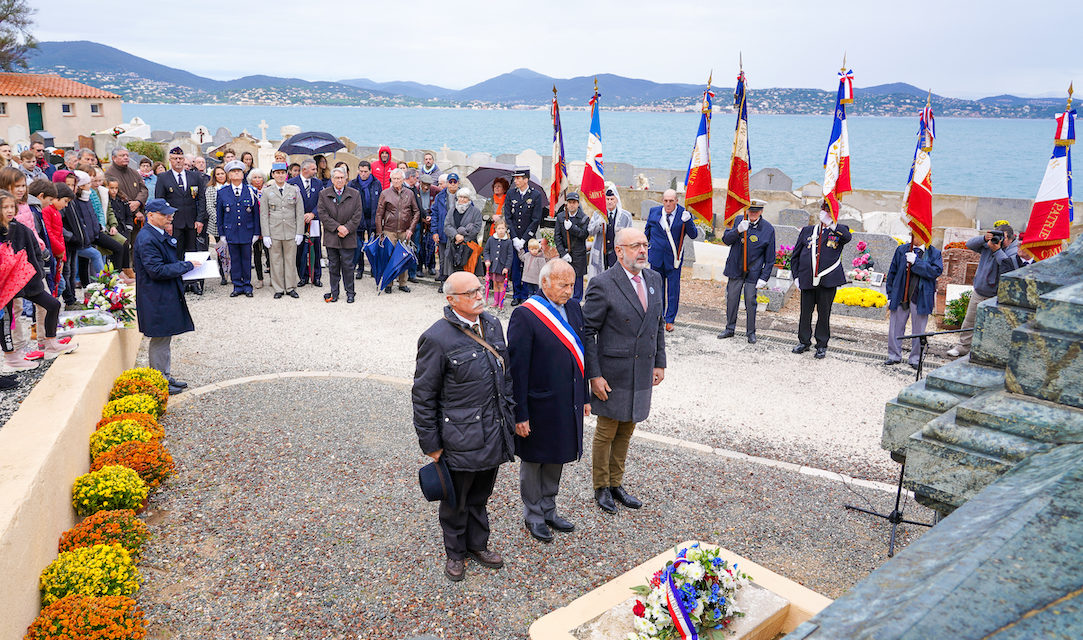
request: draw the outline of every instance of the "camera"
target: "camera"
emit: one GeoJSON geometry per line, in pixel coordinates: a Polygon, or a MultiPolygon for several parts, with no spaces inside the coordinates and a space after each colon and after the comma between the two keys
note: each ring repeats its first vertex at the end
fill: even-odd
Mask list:
{"type": "Polygon", "coordinates": [[[988,232],[992,235],[991,241],[995,242],[998,244],[1003,244],[1005,237],[1005,231],[997,229],[994,229],[988,232]]]}

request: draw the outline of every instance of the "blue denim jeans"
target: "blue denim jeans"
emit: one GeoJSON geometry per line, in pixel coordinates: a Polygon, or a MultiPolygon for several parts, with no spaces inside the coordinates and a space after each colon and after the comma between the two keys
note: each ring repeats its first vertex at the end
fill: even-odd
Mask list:
{"type": "MultiPolygon", "coordinates": [[[[104,259],[100,252],[95,247],[88,247],[75,251],[78,257],[89,259],[89,274],[91,278],[95,277],[104,269],[104,259]]],[[[82,283],[84,287],[88,283],[82,283]]]]}

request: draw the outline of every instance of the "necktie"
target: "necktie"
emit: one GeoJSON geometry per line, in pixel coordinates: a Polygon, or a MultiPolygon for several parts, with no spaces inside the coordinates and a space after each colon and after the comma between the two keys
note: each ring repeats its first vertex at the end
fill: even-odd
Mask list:
{"type": "Polygon", "coordinates": [[[646,311],[648,306],[645,288],[644,288],[641,275],[636,275],[631,278],[635,284],[636,291],[644,311],[646,311]]]}
{"type": "Polygon", "coordinates": [[[240,188],[236,187],[234,189],[235,196],[239,198],[241,194],[241,192],[240,188]]]}
{"type": "Polygon", "coordinates": [[[185,186],[184,182],[183,175],[182,173],[177,173],[176,175],[177,183],[182,190],[183,190],[185,186]]]}
{"type": "Polygon", "coordinates": [[[667,228],[671,227],[672,225],[672,214],[673,213],[669,212],[666,215],[666,220],[667,228]]]}
{"type": "Polygon", "coordinates": [[[471,329],[474,333],[480,337],[482,335],[481,330],[479,323],[475,323],[471,325],[471,329]]]}
{"type": "Polygon", "coordinates": [[[279,187],[280,195],[284,195],[284,187],[279,187]]]}

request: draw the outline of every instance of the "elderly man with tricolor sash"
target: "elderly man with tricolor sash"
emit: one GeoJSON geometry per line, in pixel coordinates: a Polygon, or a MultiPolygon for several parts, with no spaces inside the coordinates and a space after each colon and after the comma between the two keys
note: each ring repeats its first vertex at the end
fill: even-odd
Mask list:
{"type": "Polygon", "coordinates": [[[582,457],[583,419],[590,412],[588,383],[586,379],[583,340],[584,317],[578,302],[572,298],[576,276],[574,268],[564,260],[554,259],[543,265],[540,274],[540,293],[529,298],[511,314],[508,331],[509,357],[515,403],[516,436],[515,452],[521,458],[520,483],[526,529],[534,538],[547,543],[553,540],[552,528],[562,532],[571,532],[575,525],[558,515],[555,502],[564,463],[575,461],[582,457]]]}

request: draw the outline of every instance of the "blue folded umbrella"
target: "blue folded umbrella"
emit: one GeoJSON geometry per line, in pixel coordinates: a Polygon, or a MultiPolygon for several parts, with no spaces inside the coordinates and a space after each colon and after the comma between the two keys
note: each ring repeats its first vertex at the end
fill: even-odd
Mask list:
{"type": "Polygon", "coordinates": [[[378,277],[380,291],[391,284],[399,275],[409,268],[410,264],[416,264],[417,260],[413,249],[401,242],[395,242],[392,252],[383,270],[382,277],[378,277]]]}
{"type": "Polygon", "coordinates": [[[381,277],[393,251],[393,244],[382,236],[371,239],[363,245],[363,252],[368,259],[372,276],[381,289],[384,287],[380,283],[381,277]]]}

